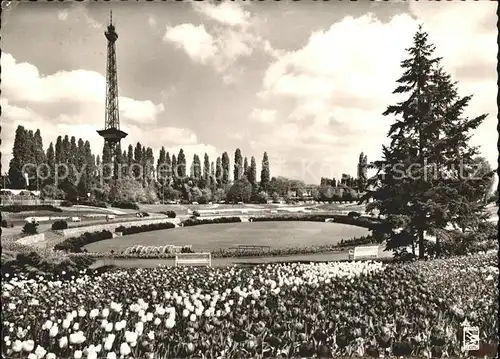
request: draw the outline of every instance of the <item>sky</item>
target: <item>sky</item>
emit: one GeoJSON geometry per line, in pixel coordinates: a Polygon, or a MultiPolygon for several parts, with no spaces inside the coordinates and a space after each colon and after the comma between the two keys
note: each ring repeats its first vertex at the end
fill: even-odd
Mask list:
{"type": "Polygon", "coordinates": [[[207,153],[213,161],[226,150],[233,162],[235,149],[240,148],[244,157],[255,156],[259,171],[264,150],[269,154],[271,176],[281,175],[318,185],[321,177],[340,177],[344,172],[355,176],[359,153],[363,151],[371,162],[380,158],[382,144],[388,142],[386,135],[395,118],[382,116],[386,108],[399,99],[392,93],[402,72],[400,64],[419,24],[423,25],[445,68],[459,84],[460,95],[474,95],[467,112],[472,117],[488,112],[488,117],[472,136],[471,143],[481,146],[481,153],[496,169],[498,158],[497,141],[496,2],[386,2],[376,1],[340,2],[288,1],[270,2],[119,2],[63,3],[56,2],[20,3],[2,14],[2,117],[2,173],[8,170],[15,129],[18,125],[41,130],[45,148],[61,134],[91,141],[93,152],[102,152],[103,141],[95,131],[104,128],[106,48],[105,30],[111,9],[119,38],[116,44],[121,129],[129,134],[122,142],[122,148],[139,143],[153,148],[156,159],[161,145],[172,154],[183,148],[190,163],[193,155],[207,153]]]}

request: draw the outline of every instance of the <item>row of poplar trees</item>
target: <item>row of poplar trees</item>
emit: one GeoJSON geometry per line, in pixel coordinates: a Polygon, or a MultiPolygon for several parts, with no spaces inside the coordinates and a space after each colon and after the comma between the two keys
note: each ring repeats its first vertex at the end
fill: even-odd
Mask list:
{"type": "MultiPolygon", "coordinates": [[[[107,180],[111,178],[112,166],[100,166],[111,163],[112,155],[109,145],[104,145],[101,157],[92,153],[89,141],[67,136],[58,136],[55,145],[51,142],[46,151],[44,150],[42,137],[39,128],[34,132],[19,125],[16,130],[12,154],[8,172],[9,188],[20,189],[41,190],[44,186],[53,185],[65,192],[69,197],[84,196],[95,186],[99,186],[101,177],[107,180]],[[30,180],[27,184],[25,175],[30,180]]],[[[234,166],[231,172],[229,154],[225,152],[213,162],[205,152],[203,167],[199,155],[194,154],[189,176],[187,172],[186,157],[182,148],[177,155],[171,155],[162,147],[155,167],[153,150],[138,142],[135,147],[129,145],[127,150],[121,151],[120,146],[116,148],[117,161],[120,165],[120,178],[133,178],[144,186],[157,183],[163,186],[167,185],[180,191],[185,184],[202,189],[222,189],[230,185],[230,173],[234,181],[246,178],[255,188],[258,184],[256,161],[253,155],[250,160],[243,158],[240,149],[236,150],[234,156],[234,166]]],[[[261,169],[259,188],[265,190],[270,178],[268,154],[264,152],[261,169]]]]}
{"type": "MultiPolygon", "coordinates": [[[[189,176],[187,172],[186,157],[182,148],[177,155],[168,153],[163,146],[160,151],[156,167],[156,171],[158,180],[162,185],[167,185],[180,190],[184,184],[188,183],[192,186],[202,189],[222,189],[226,187],[231,183],[230,179],[231,171],[230,159],[227,152],[223,152],[221,156],[217,157],[216,161],[211,161],[207,153],[205,152],[202,165],[199,155],[194,154],[190,169],[189,176]]],[[[241,180],[245,177],[252,185],[256,187],[258,182],[257,173],[257,167],[255,157],[252,156],[249,162],[247,157],[243,158],[241,151],[238,147],[235,152],[234,157],[234,164],[232,172],[232,178],[234,182],[241,180]]],[[[259,185],[261,189],[265,190],[270,180],[269,160],[266,152],[264,152],[261,166],[260,181],[259,185]]]]}

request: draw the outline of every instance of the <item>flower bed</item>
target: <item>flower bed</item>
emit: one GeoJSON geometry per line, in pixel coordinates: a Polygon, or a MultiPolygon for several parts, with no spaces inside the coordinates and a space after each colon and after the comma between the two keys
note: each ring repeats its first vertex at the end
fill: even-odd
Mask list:
{"type": "MultiPolygon", "coordinates": [[[[494,254],[401,265],[387,265],[371,262],[263,265],[252,268],[209,268],[183,267],[146,269],[114,270],[102,274],[86,273],[69,280],[56,278],[26,281],[24,277],[4,278],[2,286],[2,355],[13,357],[27,357],[31,353],[48,357],[79,358],[82,354],[91,358],[133,357],[138,358],[222,357],[227,358],[260,357],[333,357],[363,355],[375,356],[384,355],[425,357],[447,355],[460,356],[461,324],[465,317],[474,325],[479,326],[483,349],[498,344],[498,271],[494,254]],[[474,288],[468,289],[471,282],[476,283],[474,288]]],[[[495,350],[489,350],[492,358],[495,350]]]]}
{"type": "MultiPolygon", "coordinates": [[[[325,253],[348,249],[360,245],[374,244],[371,236],[343,240],[339,243],[330,245],[321,245],[278,248],[270,248],[265,250],[257,246],[255,249],[242,249],[237,247],[221,248],[211,251],[212,258],[230,258],[282,256],[299,255],[325,253]]],[[[108,257],[129,259],[138,258],[146,258],[150,259],[159,258],[173,258],[174,254],[168,252],[163,245],[162,250],[146,250],[149,246],[138,246],[145,250],[130,250],[134,247],[130,247],[126,250],[122,252],[94,252],[87,254],[96,258],[106,258],[108,257]]]]}
{"type": "Polygon", "coordinates": [[[68,255],[56,251],[46,250],[38,250],[35,252],[25,245],[24,248],[18,247],[18,251],[2,250],[1,267],[2,275],[6,275],[23,274],[30,278],[36,278],[49,275],[55,271],[60,273],[64,271],[69,274],[76,274],[81,270],[90,266],[94,261],[91,257],[83,255],[77,256],[68,255]]]}

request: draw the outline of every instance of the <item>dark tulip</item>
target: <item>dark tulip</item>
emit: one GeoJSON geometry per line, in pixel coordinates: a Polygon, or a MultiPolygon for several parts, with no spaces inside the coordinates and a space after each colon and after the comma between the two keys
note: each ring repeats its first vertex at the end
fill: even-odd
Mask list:
{"type": "Polygon", "coordinates": [[[392,339],[389,335],[383,335],[379,337],[378,336],[377,340],[379,344],[379,346],[383,348],[387,348],[390,347],[392,339]]]}
{"type": "Polygon", "coordinates": [[[441,358],[443,354],[443,348],[440,346],[432,346],[431,349],[431,354],[432,358],[441,358]]]}
{"type": "Polygon", "coordinates": [[[314,347],[312,343],[302,343],[299,348],[299,354],[302,358],[306,358],[311,357],[314,355],[314,347]]]}
{"type": "Polygon", "coordinates": [[[394,343],[393,348],[393,354],[396,356],[408,356],[410,355],[412,351],[410,343],[405,341],[406,342],[400,342],[394,343]]]}
{"type": "Polygon", "coordinates": [[[379,350],[375,347],[376,346],[370,345],[366,348],[365,352],[368,356],[373,357],[379,358],[379,354],[380,356],[379,350]]]}
{"type": "Polygon", "coordinates": [[[237,331],[234,335],[234,340],[238,342],[242,342],[242,341],[246,340],[246,334],[242,331],[237,331]]]}
{"type": "Polygon", "coordinates": [[[317,355],[318,358],[333,358],[331,351],[331,350],[328,346],[324,345],[323,345],[318,348],[317,355]]]}
{"type": "Polygon", "coordinates": [[[273,335],[268,339],[268,343],[273,347],[276,348],[280,347],[281,343],[281,340],[277,337],[273,335]]]}

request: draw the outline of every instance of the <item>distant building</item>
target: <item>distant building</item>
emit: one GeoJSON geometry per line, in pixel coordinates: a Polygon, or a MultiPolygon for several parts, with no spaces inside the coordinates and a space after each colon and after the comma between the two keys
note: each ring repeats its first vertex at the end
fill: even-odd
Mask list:
{"type": "Polygon", "coordinates": [[[307,200],[308,199],[312,199],[313,197],[317,186],[309,185],[306,186],[300,190],[289,190],[287,194],[289,198],[294,199],[303,198],[307,200]],[[301,197],[300,193],[302,193],[301,197]]]}
{"type": "Polygon", "coordinates": [[[1,201],[3,205],[15,204],[19,204],[32,205],[40,204],[41,200],[40,199],[40,191],[33,191],[21,189],[0,189],[0,193],[1,201]]]}

